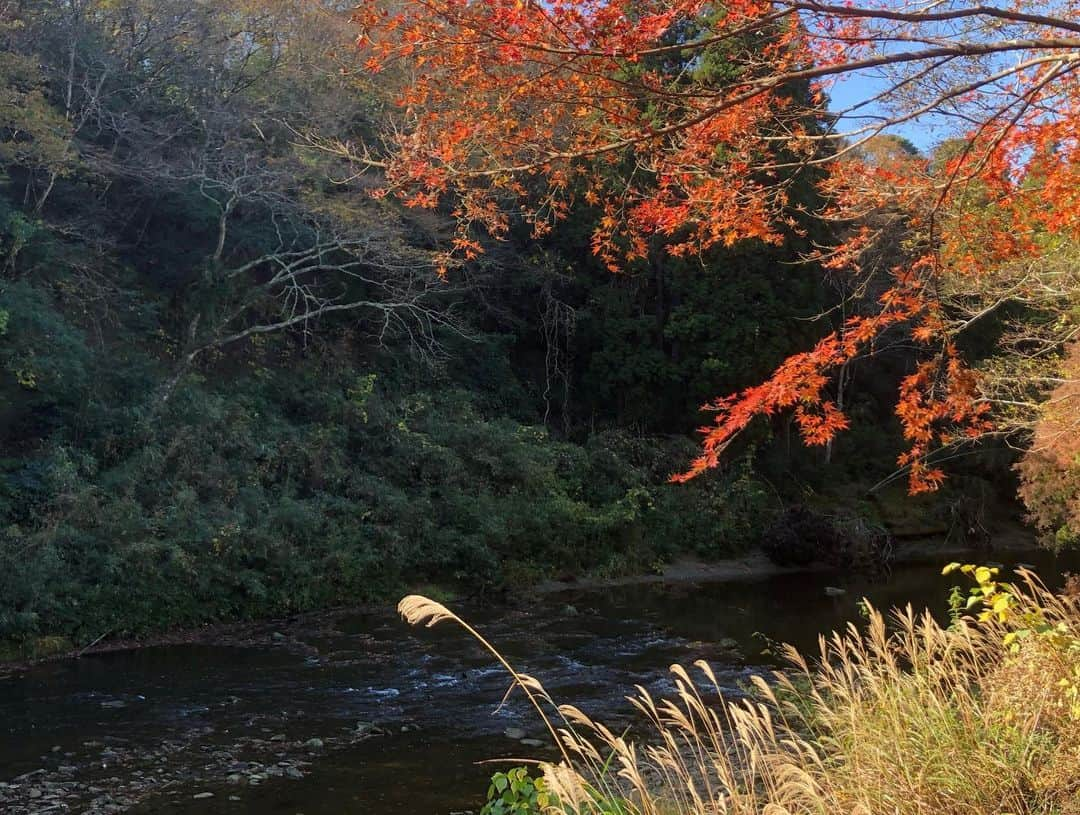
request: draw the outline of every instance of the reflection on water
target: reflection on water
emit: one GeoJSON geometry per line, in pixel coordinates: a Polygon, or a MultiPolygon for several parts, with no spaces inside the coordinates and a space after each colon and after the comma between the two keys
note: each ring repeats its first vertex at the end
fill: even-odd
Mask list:
{"type": "MultiPolygon", "coordinates": [[[[507,683],[488,655],[456,628],[410,629],[388,612],[342,618],[332,630],[295,631],[288,646],[268,640],[264,647],[169,646],[54,663],[0,682],[0,782],[42,768],[53,774],[60,766],[81,785],[155,790],[134,812],[239,813],[266,815],[397,815],[477,809],[492,767],[475,764],[480,760],[544,754],[503,735],[508,726],[544,735],[519,698],[495,711],[507,683]],[[302,780],[269,777],[257,786],[225,783],[229,767],[240,773],[248,760],[264,761],[277,750],[304,773],[302,780]],[[391,734],[355,743],[358,723],[377,722],[391,734]],[[327,745],[297,752],[313,738],[327,745]]],[[[944,615],[949,578],[940,577],[940,562],[898,567],[886,585],[824,573],[785,575],[729,583],[630,586],[542,597],[516,607],[463,610],[520,669],[540,678],[555,697],[611,722],[630,715],[623,698],[639,683],[660,695],[671,688],[666,669],[674,661],[710,660],[723,684],[735,694],[751,673],[768,669],[774,663],[761,649],[767,640],[782,640],[813,650],[819,634],[858,618],[857,602],[864,594],[880,607],[910,603],[944,615]],[[825,591],[826,585],[845,589],[843,595],[825,591]]],[[[1037,552],[1023,557],[1048,578],[1080,565],[1037,552]]]]}

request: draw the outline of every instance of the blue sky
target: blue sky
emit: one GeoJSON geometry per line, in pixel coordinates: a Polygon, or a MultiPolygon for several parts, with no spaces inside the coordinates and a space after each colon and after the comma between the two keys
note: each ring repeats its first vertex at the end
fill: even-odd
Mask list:
{"type": "MultiPolygon", "coordinates": [[[[884,80],[870,72],[856,72],[840,77],[830,91],[831,102],[830,109],[834,111],[840,111],[864,99],[885,87],[884,80]]],[[[939,129],[936,133],[929,121],[907,123],[888,131],[905,137],[921,150],[926,151],[944,139],[945,135],[939,129]]],[[[852,118],[846,125],[841,123],[840,130],[866,125],[869,120],[852,118]]],[[[869,106],[857,112],[874,114],[874,108],[869,106]]]]}

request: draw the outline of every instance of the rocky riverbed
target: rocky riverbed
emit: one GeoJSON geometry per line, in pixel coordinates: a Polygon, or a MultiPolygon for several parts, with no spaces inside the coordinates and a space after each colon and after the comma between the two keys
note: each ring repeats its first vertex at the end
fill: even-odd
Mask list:
{"type": "MultiPolygon", "coordinates": [[[[111,815],[128,811],[149,798],[207,800],[221,796],[234,803],[242,800],[240,792],[274,780],[302,780],[314,764],[326,755],[367,741],[417,731],[418,724],[397,724],[393,730],[369,721],[357,721],[353,727],[328,732],[303,726],[303,710],[292,714],[249,716],[231,739],[224,739],[212,725],[196,726],[153,744],[137,739],[109,736],[81,742],[74,751],[57,744],[38,757],[41,767],[0,783],[0,810],[8,815],[32,815],[49,812],[76,812],[91,815],[111,815]]],[[[120,709],[115,701],[100,703],[103,708],[120,709]]],[[[240,700],[231,696],[222,705],[237,704],[240,700]]]]}

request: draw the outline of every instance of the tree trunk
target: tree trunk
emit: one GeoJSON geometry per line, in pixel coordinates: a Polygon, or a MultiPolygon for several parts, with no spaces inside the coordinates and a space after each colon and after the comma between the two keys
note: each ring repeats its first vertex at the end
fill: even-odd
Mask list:
{"type": "Polygon", "coordinates": [[[236,198],[232,197],[227,201],[220,214],[218,226],[218,237],[212,259],[213,266],[219,265],[222,259],[226,240],[227,232],[228,220],[235,206],[236,198]]]}
{"type": "Polygon", "coordinates": [[[36,202],[33,210],[35,215],[40,215],[46,202],[55,186],[59,173],[54,171],[50,173],[49,181],[41,195],[36,202]]]}

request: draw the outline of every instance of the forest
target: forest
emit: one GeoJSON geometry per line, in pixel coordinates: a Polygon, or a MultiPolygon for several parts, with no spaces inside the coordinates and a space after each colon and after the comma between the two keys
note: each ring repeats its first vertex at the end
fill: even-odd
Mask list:
{"type": "MultiPolygon", "coordinates": [[[[745,388],[825,332],[846,292],[814,266],[797,263],[807,246],[830,237],[800,214],[817,196],[812,178],[800,179],[790,213],[808,224],[779,241],[745,240],[692,257],[651,256],[613,275],[591,244],[603,207],[584,205],[538,240],[519,224],[472,259],[440,272],[442,249],[457,229],[450,210],[419,210],[370,194],[377,182],[342,145],[381,144],[394,84],[366,71],[349,15],[295,2],[8,2],[3,9],[2,243],[0,425],[0,639],[29,652],[224,620],[266,617],[396,596],[406,586],[435,585],[473,597],[519,591],[547,577],[647,573],[686,553],[706,559],[743,552],[792,504],[819,504],[831,514],[882,520],[866,489],[890,475],[902,441],[888,390],[912,359],[901,350],[848,373],[853,409],[867,421],[825,454],[800,449],[789,422],[761,422],[720,471],[683,486],[667,482],[696,456],[699,406],[712,396],[745,388]]],[[[972,472],[983,491],[1012,490],[1007,451],[972,472]]],[[[721,64],[701,65],[700,82],[723,83],[721,64]]],[[[949,527],[954,495],[933,510],[949,527]]],[[[885,141],[877,149],[906,156],[913,147],[885,141]]]]}
{"type": "MultiPolygon", "coordinates": [[[[693,253],[659,231],[627,246],[593,182],[613,185],[634,172],[633,160],[605,164],[550,193],[536,176],[521,190],[556,216],[545,222],[535,210],[463,233],[460,205],[376,194],[384,184],[409,185],[378,156],[393,156],[404,68],[373,71],[350,11],[284,0],[193,3],[168,0],[9,1],[2,11],[0,377],[0,638],[20,649],[62,646],[220,620],[262,617],[391,597],[407,586],[434,585],[473,596],[511,592],[554,576],[640,574],[686,554],[708,559],[745,551],[792,506],[911,532],[911,516],[934,518],[921,527],[967,537],[988,525],[987,508],[1016,501],[1016,466],[1040,418],[1045,438],[1066,418],[1040,417],[1076,325],[1077,293],[1071,243],[1053,247],[1037,280],[1055,280],[1034,301],[1016,295],[959,339],[1016,415],[1003,433],[957,452],[946,491],[918,503],[900,497],[905,428],[895,414],[897,384],[923,362],[895,327],[873,351],[844,361],[829,385],[854,426],[821,448],[800,446],[801,417],[776,414],[741,433],[720,468],[681,487],[668,482],[696,457],[702,403],[759,383],[787,357],[826,337],[887,289],[891,265],[911,256],[918,227],[884,204],[863,218],[880,236],[864,253],[865,280],[836,274],[819,250],[844,246],[854,227],[814,216],[828,194],[820,165],[787,163],[781,231],[701,243],[693,253]]],[[[1040,451],[1020,465],[1027,510],[1055,546],[1077,539],[1076,462],[1040,451]]],[[[875,134],[846,152],[891,178],[943,174],[956,139],[922,154],[903,137],[875,134]]],[[[948,291],[950,320],[968,320],[1026,282],[1004,272],[982,291],[948,291]]],[[[832,115],[810,80],[792,79],[783,88],[808,132],[827,133],[832,115]]],[[[734,81],[728,46],[677,69],[717,94],[734,81]]],[[[666,40],[696,37],[711,24],[707,17],[668,30],[666,40]]],[[[683,111],[654,109],[650,116],[675,120],[683,111]]]]}
{"type": "Polygon", "coordinates": [[[950,0],[368,0],[0,0],[0,810],[10,813],[475,813],[483,815],[1077,815],[1080,804],[1080,577],[1066,571],[1080,552],[1080,12],[1077,0],[977,4],[950,0]]]}
{"type": "Polygon", "coordinates": [[[435,250],[453,226],[448,215],[420,213],[370,197],[371,182],[324,145],[372,138],[389,102],[361,68],[347,17],[280,3],[102,2],[7,4],[3,34],[3,233],[0,527],[0,638],[18,643],[55,635],[76,642],[393,597],[404,586],[438,582],[477,594],[513,590],[555,573],[645,571],[682,550],[713,557],[748,546],[778,501],[758,474],[750,446],[726,475],[684,489],[666,484],[668,476],[693,456],[697,405],[715,391],[745,386],[816,331],[789,319],[793,308],[809,317],[829,294],[812,275],[782,268],[793,248],[741,247],[699,263],[663,264],[645,273],[613,277],[589,253],[589,212],[538,244],[519,236],[440,278],[435,250]]]}

